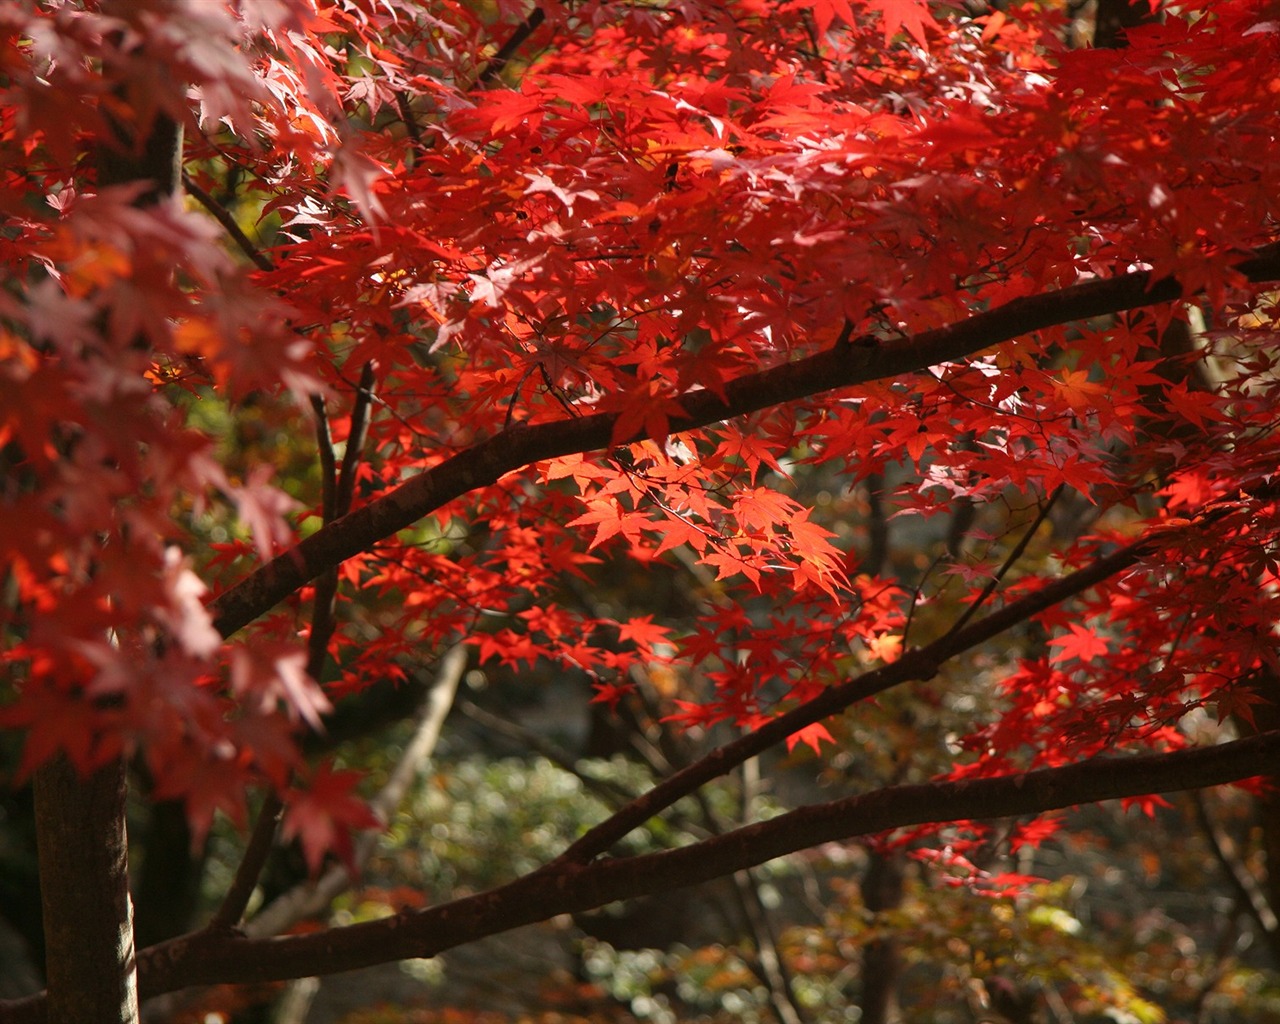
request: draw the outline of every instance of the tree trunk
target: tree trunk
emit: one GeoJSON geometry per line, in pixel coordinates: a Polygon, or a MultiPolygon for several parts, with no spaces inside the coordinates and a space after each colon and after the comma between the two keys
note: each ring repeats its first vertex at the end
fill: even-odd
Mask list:
{"type": "Polygon", "coordinates": [[[115,761],[84,779],[61,754],[35,773],[36,822],[46,951],[47,1019],[58,1024],[135,1024],[139,1020],[125,822],[126,775],[123,760],[115,761]]]}
{"type": "MultiPolygon", "coordinates": [[[[861,1011],[861,1024],[895,1024],[902,1019],[897,990],[898,981],[902,966],[898,941],[890,935],[868,943],[863,952],[863,969],[861,1011]]],[[[870,862],[862,884],[863,902],[867,910],[875,914],[898,907],[902,902],[904,881],[901,861],[896,853],[870,851],[870,862]]]]}
{"type": "MultiPolygon", "coordinates": [[[[47,1019],[51,1024],[139,1024],[133,920],[128,873],[128,844],[125,815],[126,765],[120,758],[82,778],[61,754],[37,770],[35,777],[35,807],[42,907],[46,949],[47,1019]]],[[[142,207],[172,196],[180,181],[181,125],[161,113],[148,121],[143,138],[125,110],[111,116],[116,138],[101,140],[94,158],[99,187],[140,181],[151,184],[134,202],[142,207]]],[[[128,14],[128,6],[118,1],[102,5],[105,13],[128,14]]],[[[120,86],[116,97],[123,99],[126,91],[120,86]]]]}

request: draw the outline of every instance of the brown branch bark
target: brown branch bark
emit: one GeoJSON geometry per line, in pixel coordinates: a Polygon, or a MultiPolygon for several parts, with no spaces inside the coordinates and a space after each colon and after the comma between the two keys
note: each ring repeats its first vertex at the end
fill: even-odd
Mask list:
{"type": "Polygon", "coordinates": [[[525,19],[514,30],[503,44],[483,66],[477,75],[475,85],[484,86],[500,75],[507,65],[530,36],[542,25],[546,18],[545,10],[541,7],[535,7],[525,19]]]}
{"type": "MultiPolygon", "coordinates": [[[[957,360],[1032,331],[1111,313],[1177,300],[1185,291],[1175,278],[1153,280],[1148,272],[1134,272],[1018,299],[955,323],[894,342],[877,345],[838,345],[809,357],[739,378],[726,386],[723,398],[709,391],[688,392],[681,400],[686,415],[670,422],[672,431],[693,429],[758,410],[845,387],[911,373],[939,363],[957,360]]],[[[323,572],[410,525],[451,500],[497,481],[502,475],[543,459],[608,448],[612,443],[617,414],[598,414],[534,425],[517,424],[427,470],[303,540],[219,596],[211,605],[216,624],[224,636],[231,635],[323,572]]],[[[1280,281],[1280,246],[1280,242],[1258,250],[1235,266],[1239,275],[1252,282],[1280,281]]]]}
{"type": "MultiPolygon", "coordinates": [[[[197,984],[261,982],[338,972],[411,957],[430,957],[462,944],[561,914],[586,911],[617,900],[659,893],[720,877],[802,849],[907,826],[958,820],[978,820],[1027,815],[1113,798],[1205,788],[1268,773],[1280,754],[1280,732],[1271,732],[1224,744],[1168,754],[1098,759],[1070,766],[995,778],[892,787],[834,802],[808,807],[676,850],[630,858],[607,859],[585,866],[568,863],[550,866],[496,889],[432,908],[318,933],[263,940],[224,932],[199,932],[144,950],[139,957],[140,988],[145,997],[197,984]]],[[[0,1023],[24,1024],[48,1020],[43,995],[0,1007],[0,1023]]]]}
{"type": "Polygon", "coordinates": [[[676,801],[807,726],[903,683],[932,679],[943,662],[1002,633],[1006,629],[1135,565],[1146,549],[1146,541],[1139,540],[1053,583],[925,646],[908,651],[899,660],[827,690],[811,700],[670,776],[607,820],[586,833],[563,853],[556,863],[585,863],[610,849],[621,838],[676,801]]]}
{"type": "Polygon", "coordinates": [[[1028,815],[1101,800],[1214,786],[1269,772],[1280,751],[1280,731],[1212,747],[1138,757],[1097,759],[1066,767],[995,778],[901,786],[805,808],[673,851],[627,858],[607,859],[585,866],[567,864],[546,868],[499,888],[436,907],[319,933],[263,940],[205,932],[159,945],[140,955],[140,984],[147,995],[201,983],[236,983],[277,980],[346,970],[411,957],[430,957],[467,942],[561,914],[588,910],[618,900],[659,893],[717,878],[802,849],[907,826],[966,819],[976,820],[1028,815]]]}

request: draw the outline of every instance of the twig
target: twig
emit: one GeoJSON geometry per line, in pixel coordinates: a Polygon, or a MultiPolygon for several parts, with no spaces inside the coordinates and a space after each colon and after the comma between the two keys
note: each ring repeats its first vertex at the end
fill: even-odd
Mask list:
{"type": "Polygon", "coordinates": [[[795,997],[793,977],[778,951],[775,929],[759,890],[759,883],[753,870],[746,869],[733,874],[735,891],[748,928],[754,941],[758,973],[768,992],[770,1001],[781,1024],[803,1024],[805,1018],[795,997]]]}
{"type": "Polygon", "coordinates": [[[283,808],[283,803],[275,791],[271,790],[266,795],[263,805],[255,822],[254,829],[237,869],[235,877],[221,904],[208,925],[209,930],[227,930],[235,928],[240,922],[257,883],[260,873],[273,846],[277,828],[283,808]]]}
{"type": "Polygon", "coordinates": [[[875,472],[866,479],[868,506],[868,551],[860,570],[872,576],[879,576],[889,559],[889,528],[884,506],[884,477],[882,472],[875,472]]]}
{"type": "Polygon", "coordinates": [[[476,77],[474,85],[479,86],[486,85],[500,74],[520,47],[545,20],[546,16],[544,10],[536,6],[506,41],[484,65],[476,77]]]}
{"type": "Polygon", "coordinates": [[[915,614],[923,598],[924,589],[934,571],[941,564],[946,552],[939,552],[930,563],[914,587],[902,632],[902,644],[904,648],[908,646],[915,614]]]}
{"type": "Polygon", "coordinates": [[[354,482],[359,461],[367,436],[370,408],[373,401],[376,365],[370,360],[363,367],[351,415],[350,429],[337,484],[334,513],[337,518],[345,516],[350,510],[354,494],[354,482]]]}
{"type": "Polygon", "coordinates": [[[423,149],[427,148],[424,141],[421,129],[413,112],[407,95],[403,90],[397,89],[394,93],[396,106],[408,135],[418,148],[423,149]]]}
{"type": "MultiPolygon", "coordinates": [[[[785,964],[778,952],[775,931],[760,893],[758,880],[752,869],[745,869],[732,875],[734,892],[742,920],[755,951],[751,968],[764,986],[780,1024],[804,1024],[805,1018],[795,997],[793,981],[785,964]]],[[[661,725],[659,714],[643,690],[638,690],[645,711],[659,733],[656,743],[640,733],[633,736],[633,747],[656,776],[669,775],[674,768],[686,768],[696,757],[685,743],[661,725]]],[[[743,763],[741,777],[742,792],[740,822],[726,821],[713,807],[704,791],[696,790],[690,796],[698,808],[702,826],[709,835],[718,836],[736,827],[749,823],[753,815],[752,807],[758,785],[758,762],[752,758],[743,763]]]]}
{"type": "MultiPolygon", "coordinates": [[[[315,580],[311,626],[308,637],[308,653],[307,672],[314,679],[318,679],[324,667],[329,641],[335,628],[333,610],[338,581],[337,570],[329,570],[315,580]]],[[[333,444],[323,397],[319,395],[311,395],[311,403],[316,415],[317,448],[321,469],[322,495],[322,520],[326,525],[338,517],[338,479],[333,444]]]]}
{"type": "Polygon", "coordinates": [[[978,596],[965,610],[948,632],[947,637],[960,631],[993,593],[1003,579],[1020,558],[1064,490],[1060,484],[1050,495],[1040,509],[1035,520],[1026,531],[978,596]]]}
{"type": "Polygon", "coordinates": [[[317,419],[316,428],[318,453],[321,466],[322,500],[322,522],[327,523],[335,519],[336,497],[336,462],[324,399],[321,395],[314,394],[309,397],[312,407],[317,419]]]}
{"type": "Polygon", "coordinates": [[[246,235],[229,211],[193,180],[184,170],[181,178],[184,189],[213,215],[251,261],[261,270],[268,271],[275,269],[272,261],[246,235]]]}
{"type": "Polygon", "coordinates": [[[579,768],[579,761],[559,746],[527,728],[483,709],[469,701],[461,701],[458,705],[459,712],[466,718],[501,736],[515,741],[530,749],[581,781],[589,789],[594,791],[612,806],[635,799],[635,794],[618,783],[594,777],[579,768]]]}
{"type": "Polygon", "coordinates": [[[1203,793],[1198,791],[1191,794],[1197,817],[1202,830],[1209,841],[1215,857],[1225,873],[1241,904],[1247,911],[1269,943],[1273,948],[1277,946],[1277,934],[1280,930],[1280,922],[1257,880],[1240,860],[1235,851],[1233,842],[1222,827],[1211,818],[1203,793]]]}

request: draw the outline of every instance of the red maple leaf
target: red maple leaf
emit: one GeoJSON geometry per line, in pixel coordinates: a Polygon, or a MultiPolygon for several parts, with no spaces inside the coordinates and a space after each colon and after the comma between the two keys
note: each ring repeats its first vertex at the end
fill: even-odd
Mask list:
{"type": "Polygon", "coordinates": [[[815,754],[821,755],[821,746],[822,742],[835,743],[834,739],[827,728],[820,723],[813,723],[788,736],[786,742],[788,751],[792,751],[798,743],[802,743],[810,747],[815,754]]]}
{"type": "Polygon", "coordinates": [[[334,770],[331,764],[324,764],[314,772],[308,785],[304,789],[293,788],[289,791],[282,827],[282,835],[286,840],[297,839],[300,843],[309,868],[313,875],[317,873],[327,854],[335,854],[354,874],[352,831],[377,828],[382,824],[362,798],[353,791],[363,776],[358,772],[346,770],[334,770]]]}
{"type": "Polygon", "coordinates": [[[928,6],[928,0],[875,0],[874,5],[880,13],[885,44],[888,45],[899,32],[904,30],[922,47],[928,47],[928,31],[935,23],[928,6]]]}
{"type": "Polygon", "coordinates": [[[1086,664],[1108,653],[1109,645],[1093,628],[1069,622],[1067,634],[1050,639],[1049,646],[1059,648],[1051,660],[1055,661],[1075,660],[1086,664]]]}

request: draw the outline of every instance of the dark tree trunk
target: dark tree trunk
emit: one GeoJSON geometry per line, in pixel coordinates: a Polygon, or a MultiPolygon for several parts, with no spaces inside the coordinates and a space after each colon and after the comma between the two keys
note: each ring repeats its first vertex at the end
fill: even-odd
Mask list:
{"type": "Polygon", "coordinates": [[[46,953],[47,1019],[58,1024],[137,1024],[138,1008],[131,904],[128,887],[125,817],[126,774],[123,761],[117,760],[84,779],[62,755],[37,770],[35,784],[37,834],[46,953]]]}
{"type": "MultiPolygon", "coordinates": [[[[898,941],[891,936],[868,943],[863,952],[863,977],[860,1021],[864,1024],[894,1024],[902,1019],[896,990],[902,966],[898,941]]],[[[866,910],[876,914],[899,907],[903,896],[903,874],[901,860],[893,853],[880,853],[873,850],[867,872],[862,883],[863,900],[866,910]]]]}
{"type": "Polygon", "coordinates": [[[203,849],[195,848],[184,805],[178,801],[160,801],[152,804],[149,821],[141,845],[142,856],[136,883],[135,929],[137,946],[144,948],[192,929],[198,904],[205,857],[203,849]]]}
{"type": "MultiPolygon", "coordinates": [[[[87,777],[80,776],[65,758],[60,756],[38,769],[35,779],[35,809],[46,955],[47,1019],[52,1024],[139,1024],[133,920],[128,875],[128,844],[125,815],[126,765],[120,758],[87,777]]],[[[142,137],[124,109],[113,120],[115,139],[100,139],[94,157],[99,187],[143,181],[151,184],[135,201],[146,206],[173,194],[179,184],[182,126],[161,114],[151,119],[142,137]]],[[[102,5],[107,14],[117,7],[126,15],[129,8],[117,2],[102,5]]]]}

